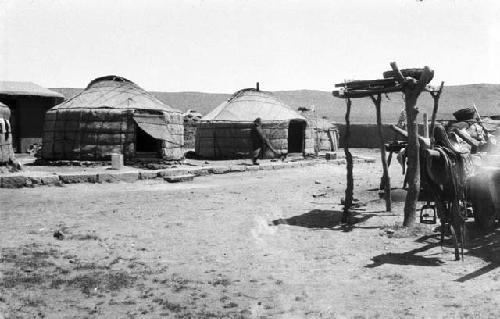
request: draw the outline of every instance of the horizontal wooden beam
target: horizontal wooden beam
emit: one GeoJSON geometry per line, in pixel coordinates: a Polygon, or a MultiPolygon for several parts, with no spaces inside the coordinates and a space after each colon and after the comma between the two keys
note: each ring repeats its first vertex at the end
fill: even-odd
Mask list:
{"type": "Polygon", "coordinates": [[[332,92],[333,96],[339,98],[362,98],[369,97],[373,95],[383,94],[388,93],[398,92],[402,91],[402,86],[400,85],[396,85],[398,86],[387,88],[375,89],[355,90],[351,90],[347,89],[343,90],[336,90],[332,92]]]}
{"type": "Polygon", "coordinates": [[[367,80],[356,80],[335,84],[335,87],[342,87],[351,89],[375,87],[389,87],[394,86],[397,84],[395,79],[391,78],[387,79],[383,79],[367,80]]]}

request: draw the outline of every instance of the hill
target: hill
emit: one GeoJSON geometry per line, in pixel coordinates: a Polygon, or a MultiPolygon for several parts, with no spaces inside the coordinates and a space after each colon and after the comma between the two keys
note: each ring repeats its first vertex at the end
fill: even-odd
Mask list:
{"type": "MultiPolygon", "coordinates": [[[[472,85],[445,86],[441,97],[438,118],[452,118],[451,114],[458,109],[475,103],[482,115],[500,115],[500,85],[494,84],[470,84],[472,85]]],[[[302,106],[314,106],[318,117],[325,116],[333,122],[344,122],[345,104],[343,99],[334,98],[330,92],[326,91],[304,90],[295,90],[293,91],[277,91],[273,93],[284,102],[296,109],[302,106]]],[[[206,114],[218,105],[229,98],[232,94],[193,92],[150,92],[166,104],[183,111],[190,109],[206,114]]],[[[353,123],[375,123],[375,107],[369,98],[354,99],[351,117],[353,123]]],[[[389,99],[383,97],[382,108],[382,118],[385,123],[395,123],[403,106],[402,94],[398,93],[389,94],[389,99]]],[[[419,106],[421,113],[426,112],[430,115],[432,111],[433,101],[429,93],[423,92],[419,100],[419,106]]],[[[69,98],[79,93],[82,89],[72,88],[51,88],[69,98]]]]}

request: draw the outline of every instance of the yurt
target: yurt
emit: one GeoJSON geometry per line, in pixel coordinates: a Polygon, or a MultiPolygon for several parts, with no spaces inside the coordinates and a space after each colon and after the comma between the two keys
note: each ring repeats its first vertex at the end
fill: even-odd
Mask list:
{"type": "Polygon", "coordinates": [[[86,89],[72,98],[54,107],[48,111],[45,117],[42,151],[42,158],[48,160],[109,160],[111,153],[123,154],[125,160],[131,160],[143,158],[161,158],[170,160],[183,158],[183,117],[181,112],[166,105],[131,81],[119,76],[106,76],[97,78],[90,82],[86,89]]]}
{"type": "MultiPolygon", "coordinates": [[[[250,133],[255,119],[260,117],[262,121],[262,127],[265,134],[274,148],[281,152],[309,154],[314,152],[314,142],[311,129],[307,125],[306,118],[295,111],[268,92],[261,91],[257,88],[250,88],[238,91],[228,100],[224,102],[202,118],[199,123],[196,131],[195,152],[197,156],[202,158],[221,159],[244,158],[249,156],[251,146],[250,133]]],[[[271,152],[265,152],[264,157],[269,159],[275,155],[271,152]]]]}
{"type": "Polygon", "coordinates": [[[0,165],[6,164],[14,160],[14,154],[12,144],[12,130],[10,122],[10,117],[11,113],[9,108],[4,104],[0,103],[0,165]]]}

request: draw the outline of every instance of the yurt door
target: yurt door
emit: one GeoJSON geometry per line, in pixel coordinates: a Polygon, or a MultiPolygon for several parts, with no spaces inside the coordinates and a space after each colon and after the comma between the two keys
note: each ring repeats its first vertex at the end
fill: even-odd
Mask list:
{"type": "Polygon", "coordinates": [[[292,120],[289,125],[288,132],[288,153],[303,153],[304,149],[305,129],[306,125],[305,121],[299,120],[292,120]]]}
{"type": "Polygon", "coordinates": [[[136,156],[140,158],[143,157],[159,157],[159,141],[147,133],[136,124],[136,156]]]}

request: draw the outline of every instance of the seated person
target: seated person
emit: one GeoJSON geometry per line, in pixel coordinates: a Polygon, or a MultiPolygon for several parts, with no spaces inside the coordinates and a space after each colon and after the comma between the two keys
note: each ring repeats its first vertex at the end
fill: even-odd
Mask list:
{"type": "MultiPolygon", "coordinates": [[[[465,151],[466,150],[473,154],[479,151],[484,151],[488,145],[488,142],[491,137],[481,124],[478,121],[476,111],[472,108],[465,109],[461,109],[453,114],[457,120],[457,122],[450,122],[447,128],[447,131],[450,139],[457,149],[465,151]]],[[[490,142],[494,142],[492,139],[490,142]]]]}

